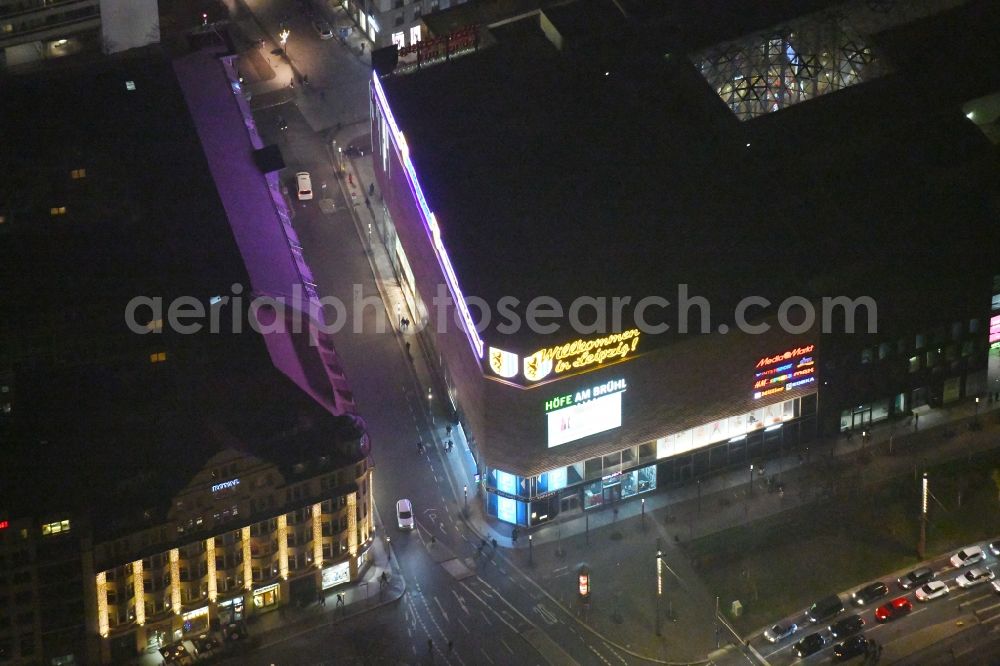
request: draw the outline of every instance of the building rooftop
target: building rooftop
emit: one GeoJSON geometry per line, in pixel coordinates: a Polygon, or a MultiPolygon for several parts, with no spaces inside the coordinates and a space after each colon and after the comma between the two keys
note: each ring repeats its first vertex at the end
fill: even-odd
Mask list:
{"type": "MultiPolygon", "coordinates": [[[[928,315],[981,303],[1000,243],[986,204],[992,148],[961,111],[962,102],[1000,87],[998,54],[987,46],[999,11],[994,3],[942,1],[936,16],[911,20],[865,38],[892,69],[884,77],[742,123],[691,62],[693,53],[672,52],[626,22],[617,27],[583,30],[584,13],[556,40],[537,15],[492,29],[496,44],[448,62],[382,80],[389,102],[403,133],[431,210],[435,213],[464,294],[495,304],[501,296],[554,296],[566,305],[579,295],[661,295],[676,303],[676,284],[710,299],[714,318],[724,322],[740,297],[760,294],[774,301],[789,295],[871,295],[889,308],[917,302],[928,315]]],[[[494,330],[485,337],[516,351],[528,351],[539,342],[522,333],[509,340],[494,330]]],[[[561,14],[551,25],[568,25],[561,14]]]]}
{"type": "MultiPolygon", "coordinates": [[[[303,336],[259,336],[246,323],[246,305],[254,293],[284,293],[303,277],[292,258],[266,174],[249,171],[255,147],[236,102],[243,99],[231,86],[219,51],[193,53],[176,64],[160,53],[87,62],[85,71],[71,64],[4,81],[5,103],[0,111],[0,132],[5,138],[2,168],[7,186],[0,193],[0,323],[0,375],[13,380],[13,412],[0,422],[4,463],[0,476],[0,516],[43,516],[50,512],[98,513],[102,530],[124,529],[134,521],[162,520],[171,499],[215,453],[232,447],[275,463],[292,477],[291,465],[320,457],[344,463],[358,459],[359,420],[352,416],[335,416],[327,397],[334,392],[319,350],[303,336]],[[221,309],[219,333],[202,332],[188,335],[172,332],[165,316],[162,333],[138,335],[125,326],[126,304],[135,296],[163,297],[164,309],[178,296],[194,296],[210,311],[212,296],[233,297],[232,284],[243,287],[244,304],[221,309]],[[216,184],[211,170],[221,153],[243,184],[216,184]],[[233,309],[243,310],[243,333],[231,331],[233,309]],[[233,203],[233,197],[257,206],[252,212],[233,203]],[[200,122],[206,106],[216,124],[200,122]],[[181,89],[200,74],[201,84],[181,89]]],[[[153,316],[144,308],[136,316],[140,324],[153,316]]]]}

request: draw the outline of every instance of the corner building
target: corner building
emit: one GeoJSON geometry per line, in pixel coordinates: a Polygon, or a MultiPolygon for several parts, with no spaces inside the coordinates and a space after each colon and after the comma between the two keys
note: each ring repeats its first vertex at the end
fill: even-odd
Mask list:
{"type": "MultiPolygon", "coordinates": [[[[681,483],[715,470],[750,465],[807,447],[825,421],[840,423],[841,411],[860,404],[842,370],[880,338],[980,315],[997,254],[972,238],[992,227],[979,173],[991,154],[987,140],[960,114],[960,103],[990,87],[988,67],[977,70],[986,78],[944,88],[933,109],[913,105],[917,74],[954,82],[943,74],[967,61],[951,51],[921,72],[913,70],[929,31],[975,27],[997,10],[982,2],[894,3],[878,12],[860,2],[802,17],[776,15],[771,9],[745,18],[748,33],[736,40],[695,16],[659,18],[678,27],[666,41],[657,33],[657,17],[631,21],[622,6],[596,0],[549,7],[491,25],[460,26],[412,52],[375,52],[371,93],[373,159],[379,190],[377,230],[390,255],[409,312],[440,375],[439,391],[472,444],[487,512],[505,523],[532,526],[568,511],[584,511],[681,483]],[[856,316],[857,334],[826,336],[819,319],[785,333],[777,323],[778,304],[792,296],[819,309],[822,297],[865,294],[880,306],[875,334],[856,316]],[[574,333],[565,315],[576,300],[617,297],[632,298],[620,322],[574,333]],[[563,307],[555,333],[527,331],[527,303],[539,296],[551,297],[563,307]],[[737,333],[739,301],[764,296],[772,306],[748,311],[750,322],[770,324],[765,334],[737,333]],[[952,164],[929,158],[944,139],[969,148],[952,164]],[[518,313],[522,326],[512,333],[500,324],[503,299],[518,313]],[[949,244],[929,250],[916,242],[948,228],[949,244]],[[649,295],[668,300],[639,312],[636,304],[649,295]],[[687,306],[692,296],[703,296],[710,312],[687,306]],[[914,183],[937,182],[933,201],[914,183]],[[752,60],[720,58],[740,50],[757,55],[752,60]],[[835,375],[831,404],[819,399],[835,375]],[[759,89],[742,84],[747,77],[769,81],[759,89]],[[438,294],[447,295],[450,305],[441,311],[438,294]],[[670,325],[658,333],[642,323],[670,325]]],[[[965,387],[965,372],[982,374],[980,352],[954,372],[965,387]]],[[[895,415],[912,409],[904,398],[895,415]]],[[[592,306],[580,318],[593,322],[592,306]]]]}

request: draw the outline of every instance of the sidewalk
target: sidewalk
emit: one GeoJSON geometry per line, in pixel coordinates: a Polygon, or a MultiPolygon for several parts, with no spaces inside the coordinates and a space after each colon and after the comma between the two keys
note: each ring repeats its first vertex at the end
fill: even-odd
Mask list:
{"type": "MultiPolygon", "coordinates": [[[[275,610],[244,618],[248,637],[233,643],[225,643],[219,630],[207,632],[217,639],[226,651],[214,650],[203,658],[214,663],[218,657],[228,657],[238,660],[243,651],[273,645],[321,627],[343,622],[399,600],[406,591],[406,583],[394,553],[384,539],[386,533],[376,506],[375,513],[377,530],[369,554],[372,562],[361,579],[351,584],[323,591],[323,602],[318,601],[301,608],[290,605],[282,606],[275,610]],[[383,572],[388,573],[388,586],[380,589],[380,578],[383,572]],[[337,606],[337,595],[344,595],[344,605],[337,606]]],[[[137,666],[158,666],[164,662],[159,653],[155,651],[144,654],[131,662],[137,666]]]]}
{"type": "MultiPolygon", "coordinates": [[[[516,545],[510,540],[510,527],[486,516],[474,477],[477,472],[473,448],[457,427],[447,436],[445,415],[435,414],[434,447],[453,439],[454,451],[442,455],[456,487],[457,506],[464,508],[463,485],[468,489],[467,522],[475,533],[508,549],[512,564],[529,573],[553,601],[576,614],[575,568],[585,556],[595,585],[593,609],[581,623],[624,652],[661,662],[702,660],[716,648],[714,610],[715,600],[701,584],[697,572],[676,545],[834,496],[840,483],[863,484],[923,467],[927,463],[951,458],[992,446],[990,436],[979,437],[974,448],[969,437],[954,437],[955,431],[966,426],[977,415],[984,429],[994,428],[999,405],[965,400],[921,414],[916,429],[912,417],[870,425],[867,437],[839,435],[817,440],[799,453],[763,462],[767,473],[756,476],[751,491],[748,468],[731,469],[681,485],[663,488],[645,497],[583,514],[576,513],[529,530],[523,529],[516,545]],[[660,614],[661,636],[656,637],[653,599],[631,573],[637,565],[654,572],[657,539],[670,572],[666,585],[671,594],[660,614]],[[767,483],[773,477],[784,485],[781,493],[767,483]],[[590,548],[610,541],[613,548],[590,548]]],[[[413,320],[385,249],[378,236],[380,193],[369,194],[369,185],[375,182],[370,158],[344,159],[342,185],[356,212],[357,231],[367,251],[387,308],[413,320]]],[[[410,355],[416,381],[441,395],[442,388],[420,337],[411,331],[397,331],[401,348],[410,355]]],[[[343,129],[336,137],[340,145],[370,145],[367,126],[343,129]]],[[[724,646],[729,636],[723,631],[719,644],[724,646]]]]}

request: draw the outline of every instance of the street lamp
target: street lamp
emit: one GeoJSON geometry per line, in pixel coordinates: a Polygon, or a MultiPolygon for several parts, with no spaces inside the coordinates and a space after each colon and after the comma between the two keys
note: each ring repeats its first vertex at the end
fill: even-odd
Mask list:
{"type": "Polygon", "coordinates": [[[753,487],[753,480],[754,466],[752,462],[749,467],[749,473],[750,489],[749,493],[752,497],[754,488],[753,487]]]}
{"type": "Polygon", "coordinates": [[[533,535],[529,534],[528,538],[529,542],[529,564],[533,564],[533,549],[532,545],[533,541],[533,535]]]}
{"type": "Polygon", "coordinates": [[[468,493],[468,489],[467,485],[463,485],[464,506],[465,510],[467,510],[468,502],[467,503],[468,493]]]}
{"type": "Polygon", "coordinates": [[[928,509],[928,498],[929,494],[928,475],[924,472],[922,478],[920,539],[918,545],[918,555],[922,560],[925,555],[927,515],[928,509]]]}
{"type": "Polygon", "coordinates": [[[641,519],[642,529],[645,530],[645,498],[641,498],[641,519]]]}
{"type": "Polygon", "coordinates": [[[656,578],[657,582],[656,597],[655,632],[657,636],[661,636],[660,613],[661,598],[663,590],[662,557],[661,540],[657,537],[656,566],[656,578]]]}
{"type": "Polygon", "coordinates": [[[290,35],[290,31],[287,27],[283,27],[279,33],[279,41],[283,50],[287,43],[287,41],[290,35]]]}

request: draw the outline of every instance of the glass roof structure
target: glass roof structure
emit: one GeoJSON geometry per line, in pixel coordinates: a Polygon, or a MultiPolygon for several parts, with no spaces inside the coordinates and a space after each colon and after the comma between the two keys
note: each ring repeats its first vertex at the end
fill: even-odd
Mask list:
{"type": "Polygon", "coordinates": [[[794,104],[882,76],[890,69],[872,50],[869,35],[963,4],[964,0],[863,0],[849,3],[794,19],[785,24],[710,47],[692,56],[693,63],[715,92],[740,120],[747,120],[783,109],[794,104]]]}

